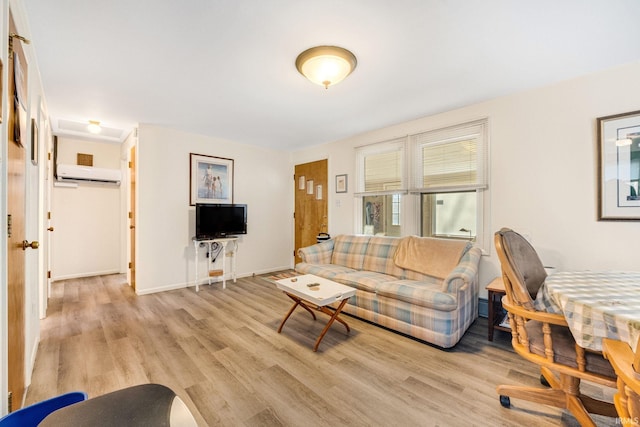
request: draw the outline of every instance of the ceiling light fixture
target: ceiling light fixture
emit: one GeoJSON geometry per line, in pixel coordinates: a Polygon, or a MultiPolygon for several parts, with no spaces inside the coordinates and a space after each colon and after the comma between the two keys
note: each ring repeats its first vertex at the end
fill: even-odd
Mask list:
{"type": "Polygon", "coordinates": [[[343,48],[335,46],[318,46],[306,50],[299,55],[296,60],[296,67],[300,73],[312,82],[324,86],[326,90],[330,85],[334,85],[338,83],[348,76],[355,68],[357,64],[357,60],[353,53],[343,48]]]}
{"type": "Polygon", "coordinates": [[[89,120],[89,125],[87,126],[87,130],[91,133],[94,134],[98,134],[102,131],[101,130],[100,122],[95,120],[89,120]]]}

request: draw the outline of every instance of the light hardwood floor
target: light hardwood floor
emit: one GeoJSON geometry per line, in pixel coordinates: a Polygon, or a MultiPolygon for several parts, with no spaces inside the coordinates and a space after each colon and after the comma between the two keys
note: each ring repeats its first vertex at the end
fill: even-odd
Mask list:
{"type": "MultiPolygon", "coordinates": [[[[319,313],[315,323],[304,310],[296,310],[279,335],[276,331],[292,301],[263,277],[244,278],[222,290],[220,285],[202,286],[198,294],[191,288],[136,297],[122,274],[54,282],[47,318],[41,323],[41,340],[26,404],[30,404],[67,391],[84,390],[92,397],[132,385],[151,382],[168,385],[185,401],[201,426],[325,426],[330,425],[389,426],[576,426],[576,421],[566,411],[513,399],[511,409],[501,408],[494,388],[499,384],[539,385],[539,371],[512,352],[508,334],[497,331],[494,343],[487,341],[487,319],[479,318],[455,348],[445,351],[345,315],[352,330],[348,335],[341,324],[334,324],[315,354],[311,349],[327,317],[319,313]]],[[[584,389],[596,396],[609,398],[614,391],[587,384],[584,389]]],[[[598,426],[620,426],[616,419],[598,417],[598,426]]]]}

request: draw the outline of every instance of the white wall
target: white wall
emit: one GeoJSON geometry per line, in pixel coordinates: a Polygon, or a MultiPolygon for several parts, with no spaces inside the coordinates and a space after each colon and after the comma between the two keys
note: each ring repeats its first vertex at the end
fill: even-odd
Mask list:
{"type": "Polygon", "coordinates": [[[480,274],[482,290],[480,295],[486,298],[485,285],[499,274],[499,266],[493,243],[493,233],[502,227],[510,227],[528,236],[545,264],[564,270],[604,270],[609,269],[638,270],[634,254],[640,252],[640,222],[597,221],[597,160],[596,117],[638,110],[640,95],[640,62],[546,87],[500,98],[362,134],[351,138],[299,151],[293,154],[293,163],[300,163],[311,156],[328,155],[330,177],[344,173],[349,174],[349,194],[343,195],[329,191],[329,230],[331,234],[353,233],[355,161],[354,147],[485,117],[489,117],[490,153],[490,202],[487,208],[486,237],[491,244],[491,253],[482,258],[480,274]]]}
{"type": "MultiPolygon", "coordinates": [[[[123,248],[122,235],[122,224],[123,219],[121,193],[123,187],[110,184],[80,182],[76,188],[54,187],[52,191],[52,219],[51,223],[54,228],[51,241],[52,259],[51,271],[53,280],[117,273],[123,271],[121,261],[123,248]]],[[[93,167],[121,169],[120,144],[89,141],[58,136],[58,145],[57,160],[58,164],[77,164],[77,153],[93,154],[93,167]]]]}
{"type": "MultiPolygon", "coordinates": [[[[248,233],[240,238],[237,256],[237,272],[239,277],[292,267],[293,260],[292,214],[293,210],[293,171],[289,153],[271,150],[149,125],[140,124],[138,133],[137,204],[136,246],[136,292],[141,294],[193,285],[194,276],[194,247],[191,239],[195,233],[195,210],[189,203],[189,154],[193,153],[234,159],[234,202],[248,204],[248,233]]],[[[206,271],[205,251],[200,251],[200,272],[206,271]]]]}

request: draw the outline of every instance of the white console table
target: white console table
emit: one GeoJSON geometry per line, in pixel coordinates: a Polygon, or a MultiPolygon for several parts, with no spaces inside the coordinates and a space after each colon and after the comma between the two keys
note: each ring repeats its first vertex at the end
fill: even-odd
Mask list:
{"type": "MultiPolygon", "coordinates": [[[[199,291],[199,271],[198,267],[199,261],[199,248],[202,246],[206,246],[210,258],[211,257],[213,250],[216,245],[220,245],[222,247],[220,254],[222,257],[222,277],[223,289],[226,289],[226,261],[227,251],[230,255],[231,259],[231,277],[236,284],[236,255],[238,248],[237,237],[230,237],[228,238],[206,239],[199,239],[193,238],[193,240],[195,251],[195,284],[196,292],[199,291]],[[230,243],[232,244],[229,250],[228,248],[230,243]]],[[[208,273],[208,284],[211,285],[211,275],[208,273]]],[[[208,259],[207,263],[211,262],[209,257],[208,259]]]]}

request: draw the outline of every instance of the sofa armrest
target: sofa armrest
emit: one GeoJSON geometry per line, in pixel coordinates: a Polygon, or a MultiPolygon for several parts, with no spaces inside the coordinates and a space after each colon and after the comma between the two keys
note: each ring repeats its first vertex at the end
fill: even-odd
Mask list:
{"type": "Polygon", "coordinates": [[[443,292],[454,293],[469,287],[477,285],[478,270],[481,254],[480,248],[472,245],[464,254],[461,258],[459,263],[443,282],[443,292]]]}
{"type": "Polygon", "coordinates": [[[298,256],[301,258],[302,262],[316,264],[329,264],[331,261],[334,245],[334,240],[330,239],[310,246],[298,249],[298,256]]]}

